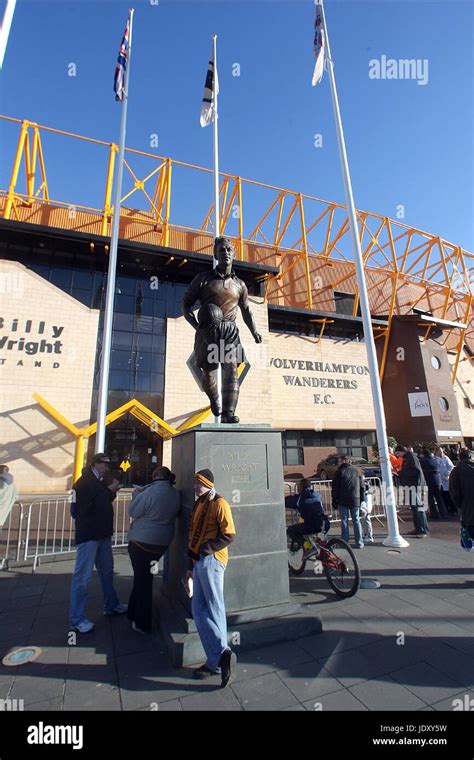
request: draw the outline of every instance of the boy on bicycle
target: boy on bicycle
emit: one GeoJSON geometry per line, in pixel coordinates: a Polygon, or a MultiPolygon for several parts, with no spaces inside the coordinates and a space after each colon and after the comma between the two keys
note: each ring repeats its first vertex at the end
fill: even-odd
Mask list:
{"type": "Polygon", "coordinates": [[[294,497],[293,507],[297,510],[304,522],[289,526],[287,529],[287,534],[292,540],[292,551],[298,551],[303,544],[304,535],[319,533],[324,529],[327,533],[329,529],[329,519],[324,513],[324,509],[320,494],[315,491],[309,479],[302,479],[298,485],[299,496],[294,497]]]}

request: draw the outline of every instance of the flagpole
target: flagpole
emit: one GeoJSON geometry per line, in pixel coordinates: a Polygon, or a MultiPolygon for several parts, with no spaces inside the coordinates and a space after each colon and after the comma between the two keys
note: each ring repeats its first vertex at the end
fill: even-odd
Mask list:
{"type": "Polygon", "coordinates": [[[116,274],[122,185],[125,147],[129,81],[132,46],[132,33],[134,9],[129,9],[130,17],[127,62],[124,80],[124,96],[122,102],[118,166],[113,217],[108,271],[101,360],[99,388],[95,453],[103,452],[105,447],[105,437],[109,379],[110,362],[114,308],[116,274]]]}
{"type": "Polygon", "coordinates": [[[0,28],[0,70],[2,69],[5,55],[10,32],[14,14],[17,0],[7,0],[3,18],[0,28]]]}
{"type": "Polygon", "coordinates": [[[386,424],[376,351],[372,328],[367,288],[364,273],[364,266],[357,224],[352,188],[335,78],[323,1],[319,0],[322,16],[322,22],[325,38],[327,63],[340,158],[355,261],[360,303],[369,368],[376,423],[376,429],[383,484],[385,488],[388,531],[389,535],[382,543],[387,546],[405,547],[410,544],[399,534],[395,498],[386,433],[386,424]]]}
{"type": "MultiPolygon", "coordinates": [[[[217,34],[213,33],[213,40],[214,70],[213,93],[213,108],[214,112],[213,127],[214,176],[214,199],[215,221],[215,238],[220,237],[220,213],[219,190],[219,153],[218,130],[218,85],[217,62],[217,34]]],[[[218,398],[222,404],[222,368],[220,362],[217,371],[217,386],[218,398]]],[[[217,268],[217,260],[213,256],[213,268],[217,268]]],[[[220,416],[215,416],[214,421],[220,425],[220,416]]]]}

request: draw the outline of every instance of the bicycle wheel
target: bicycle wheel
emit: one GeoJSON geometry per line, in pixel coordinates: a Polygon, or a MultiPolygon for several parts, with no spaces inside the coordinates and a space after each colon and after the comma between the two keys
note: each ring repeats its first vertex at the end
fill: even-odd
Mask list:
{"type": "Polygon", "coordinates": [[[339,538],[331,538],[325,546],[328,554],[323,561],[324,571],[329,584],[336,594],[342,597],[348,598],[356,594],[360,586],[360,569],[356,556],[348,544],[343,540],[339,538]]]}
{"type": "Polygon", "coordinates": [[[290,574],[297,576],[302,574],[304,572],[306,565],[305,552],[302,546],[296,551],[292,551],[291,547],[293,542],[291,538],[288,535],[287,539],[288,559],[288,566],[290,574]]]}

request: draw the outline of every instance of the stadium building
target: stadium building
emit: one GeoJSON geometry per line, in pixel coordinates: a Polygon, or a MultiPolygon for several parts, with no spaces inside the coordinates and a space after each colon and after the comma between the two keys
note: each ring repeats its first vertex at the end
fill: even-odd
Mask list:
{"type": "MultiPolygon", "coordinates": [[[[2,297],[0,341],[2,441],[1,463],[8,463],[22,492],[58,492],[70,487],[94,442],[111,220],[115,146],[17,120],[7,120],[20,134],[12,157],[10,184],[0,191],[0,286],[2,297]],[[85,156],[91,145],[102,152],[103,182],[85,200],[73,181],[66,198],[56,199],[47,157],[67,143],[67,156],[80,144],[85,156]]],[[[284,473],[314,474],[318,462],[335,451],[369,459],[375,442],[375,421],[346,208],[342,205],[221,173],[221,233],[231,237],[236,250],[235,271],[247,284],[262,344],[257,346],[240,318],[238,323],[248,362],[240,367],[241,388],[238,412],[242,423],[265,423],[282,430],[284,473]]],[[[106,441],[116,468],[125,463],[124,483],[146,483],[157,463],[170,463],[171,440],[178,432],[212,417],[192,360],[194,333],[180,312],[184,290],[196,274],[212,266],[212,209],[203,200],[212,196],[210,171],[128,148],[121,216],[106,441]]],[[[454,243],[378,214],[357,212],[389,433],[402,443],[439,441],[474,446],[474,330],[470,274],[474,257],[454,243]]]]}

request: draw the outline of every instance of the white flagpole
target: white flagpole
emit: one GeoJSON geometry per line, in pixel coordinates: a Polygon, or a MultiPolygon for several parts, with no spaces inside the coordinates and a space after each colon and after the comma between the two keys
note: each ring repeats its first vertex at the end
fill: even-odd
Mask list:
{"type": "Polygon", "coordinates": [[[7,1],[2,22],[0,29],[0,70],[2,69],[11,27],[12,23],[17,0],[7,0],[7,1]]]}
{"type": "MultiPolygon", "coordinates": [[[[220,237],[220,212],[219,189],[219,153],[218,130],[218,85],[217,62],[217,35],[213,33],[214,74],[213,85],[213,135],[214,157],[214,195],[215,217],[215,237],[220,237]]],[[[222,369],[219,363],[217,371],[217,384],[218,396],[222,404],[222,369]]],[[[220,416],[215,416],[214,421],[219,424],[220,420],[220,416]]],[[[217,262],[213,256],[213,268],[216,268],[217,262]]],[[[220,356],[220,345],[218,354],[220,356]]]]}
{"type": "Polygon", "coordinates": [[[376,351],[371,322],[370,308],[363,266],[363,259],[357,225],[356,214],[342,123],[338,100],[336,84],[324,9],[323,0],[319,0],[322,13],[322,21],[325,37],[327,66],[331,89],[332,100],[345,193],[355,260],[361,310],[369,368],[376,423],[376,430],[383,483],[386,495],[387,520],[389,535],[382,543],[387,546],[405,547],[410,544],[399,534],[396,510],[396,504],[391,470],[386,432],[386,424],[376,351]]]}
{"type": "Polygon", "coordinates": [[[118,244],[122,185],[125,145],[128,98],[128,92],[132,46],[132,30],[134,9],[130,9],[129,38],[127,59],[124,82],[124,95],[122,103],[118,168],[116,186],[108,271],[102,347],[98,403],[95,453],[103,452],[105,447],[105,434],[106,428],[105,421],[107,408],[111,347],[112,343],[112,335],[118,244]]]}

